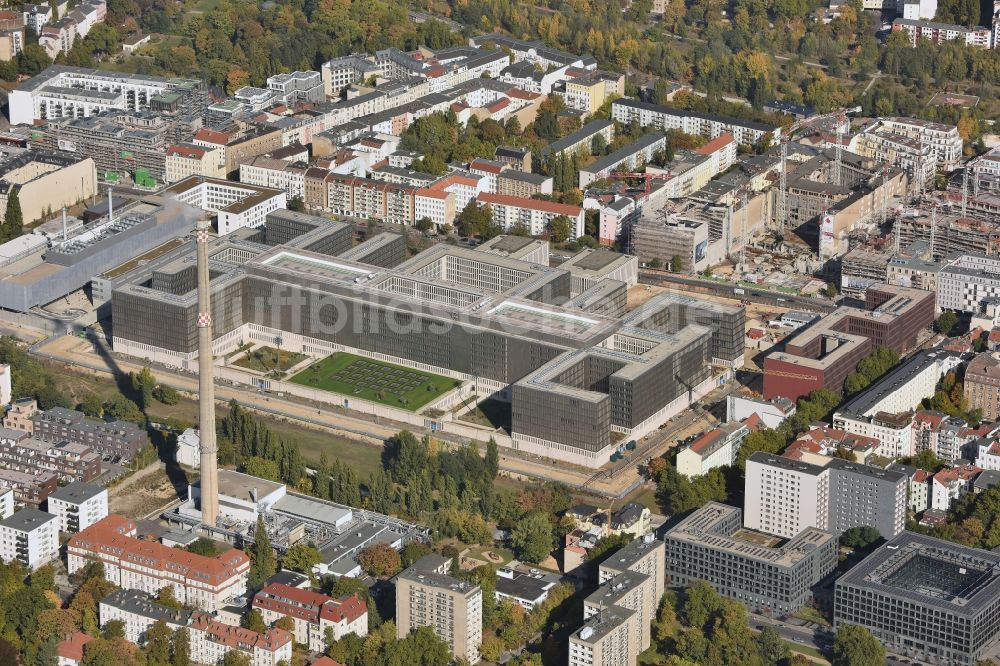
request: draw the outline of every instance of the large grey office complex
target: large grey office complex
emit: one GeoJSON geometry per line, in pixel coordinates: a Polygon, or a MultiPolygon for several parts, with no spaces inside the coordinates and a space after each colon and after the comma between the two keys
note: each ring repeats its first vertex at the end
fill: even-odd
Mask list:
{"type": "Polygon", "coordinates": [[[965,666],[974,664],[994,647],[1000,631],[1000,554],[967,547],[910,532],[904,532],[885,544],[837,580],[835,587],[834,621],[835,627],[851,624],[867,627],[890,651],[934,664],[965,666]]]}
{"type": "Polygon", "coordinates": [[[666,571],[669,585],[676,588],[683,587],[697,580],[706,580],[721,594],[738,601],[757,612],[766,611],[781,614],[793,612],[809,602],[812,597],[811,588],[834,570],[837,562],[837,537],[830,532],[810,527],[788,540],[742,528],[740,508],[712,502],[697,510],[667,532],[664,538],[666,545],[666,571]]]}
{"type": "MultiPolygon", "coordinates": [[[[213,335],[217,354],[226,353],[246,341],[273,343],[279,337],[283,347],[319,356],[347,348],[444,371],[512,403],[514,446],[588,466],[602,465],[614,450],[612,431],[638,437],[649,432],[711,388],[711,365],[738,366],[743,353],[744,308],[720,305],[663,293],[621,319],[602,314],[601,299],[620,300],[621,281],[605,292],[600,282],[575,294],[574,270],[583,271],[590,282],[594,275],[585,265],[566,269],[515,259],[501,254],[441,244],[399,263],[404,246],[396,235],[379,235],[351,249],[343,249],[350,228],[345,223],[281,212],[269,214],[262,230],[246,230],[212,242],[210,249],[213,335]]],[[[112,293],[115,351],[190,369],[196,364],[197,311],[194,290],[194,258],[189,253],[149,272],[140,267],[112,293]]]]}

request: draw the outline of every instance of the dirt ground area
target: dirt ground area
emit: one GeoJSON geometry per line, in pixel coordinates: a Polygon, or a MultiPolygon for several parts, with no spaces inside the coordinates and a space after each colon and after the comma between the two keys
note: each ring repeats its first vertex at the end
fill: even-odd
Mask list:
{"type": "Polygon", "coordinates": [[[156,462],[128,477],[120,484],[109,489],[109,513],[120,514],[133,519],[141,519],[174,500],[186,495],[188,482],[195,477],[189,478],[182,473],[171,479],[163,463],[156,462]]]}
{"type": "MultiPolygon", "coordinates": [[[[788,308],[782,308],[771,305],[766,305],[755,303],[748,303],[746,307],[747,330],[752,325],[766,325],[768,321],[776,318],[788,311],[788,308]]],[[[627,309],[632,310],[646,303],[655,296],[668,291],[680,291],[675,288],[652,285],[638,284],[629,289],[627,295],[627,309]]],[[[739,300],[727,298],[709,294],[689,293],[695,298],[730,305],[740,304],[739,300]]]]}

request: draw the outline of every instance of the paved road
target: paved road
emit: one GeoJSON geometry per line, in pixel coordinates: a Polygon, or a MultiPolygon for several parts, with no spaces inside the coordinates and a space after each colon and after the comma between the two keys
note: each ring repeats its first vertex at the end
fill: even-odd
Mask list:
{"type": "Polygon", "coordinates": [[[639,283],[661,286],[685,286],[712,293],[722,297],[745,300],[766,305],[805,310],[824,314],[835,310],[837,306],[829,301],[811,297],[791,295],[768,290],[681,276],[676,274],[642,269],[639,276],[639,283]]]}

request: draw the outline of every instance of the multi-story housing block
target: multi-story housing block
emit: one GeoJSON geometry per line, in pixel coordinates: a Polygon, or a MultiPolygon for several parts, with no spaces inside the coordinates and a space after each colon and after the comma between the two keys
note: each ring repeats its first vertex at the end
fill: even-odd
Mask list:
{"type": "Polygon", "coordinates": [[[4,469],[0,469],[0,486],[13,489],[14,497],[16,504],[28,507],[39,508],[46,500],[48,496],[58,488],[58,476],[54,472],[40,471],[28,473],[4,469]]]}
{"type": "Polygon", "coordinates": [[[99,605],[100,623],[103,628],[111,621],[119,621],[124,625],[125,637],[128,641],[141,646],[145,645],[148,631],[155,622],[162,621],[173,631],[183,628],[189,632],[191,662],[201,664],[221,664],[229,652],[238,652],[248,658],[251,666],[275,666],[290,663],[292,658],[293,635],[283,629],[271,628],[262,633],[224,623],[204,612],[172,609],[156,602],[151,595],[134,590],[121,589],[102,599],[99,605]]]}
{"type": "Polygon", "coordinates": [[[283,617],[291,617],[294,622],[293,634],[296,642],[307,646],[312,651],[322,652],[326,649],[328,628],[333,641],[338,641],[348,634],[364,637],[368,632],[368,613],[366,603],[358,595],[346,596],[336,599],[323,594],[278,583],[269,583],[253,597],[252,607],[260,611],[265,622],[269,625],[283,617]]]}
{"type": "Polygon", "coordinates": [[[447,643],[453,656],[475,664],[480,660],[479,647],[482,641],[482,592],[479,586],[459,580],[440,572],[439,561],[433,556],[426,556],[432,560],[422,558],[396,578],[396,621],[398,638],[403,638],[416,628],[430,626],[438,636],[447,643]],[[434,568],[428,565],[433,560],[434,568]]]}
{"type": "Polygon", "coordinates": [[[105,422],[87,419],[82,412],[58,407],[49,410],[35,412],[31,418],[33,424],[32,431],[34,437],[49,443],[67,441],[82,444],[103,456],[118,456],[124,462],[129,462],[137,452],[148,444],[148,435],[134,423],[121,421],[105,422]]]}
{"type": "Polygon", "coordinates": [[[102,520],[108,516],[108,492],[106,488],[93,484],[81,482],[74,482],[60,488],[49,496],[47,502],[47,511],[58,519],[60,532],[72,534],[88,528],[102,520]]]}
{"type": "Polygon", "coordinates": [[[245,594],[250,563],[248,556],[243,551],[231,549],[215,557],[208,557],[137,539],[137,524],[120,516],[111,515],[71,537],[67,543],[67,568],[70,575],[92,561],[100,561],[104,566],[106,579],[120,587],[155,594],[165,586],[172,586],[176,597],[181,603],[212,612],[225,605],[232,599],[245,594]]]}
{"type": "Polygon", "coordinates": [[[957,41],[967,46],[987,49],[991,48],[992,32],[990,28],[978,26],[970,27],[924,20],[905,18],[896,18],[892,23],[892,32],[904,32],[908,35],[911,46],[916,47],[921,40],[927,40],[932,43],[937,44],[947,41],[957,41]]]}
{"type": "Polygon", "coordinates": [[[981,409],[983,418],[989,421],[996,421],[1000,416],[1000,360],[995,352],[984,352],[979,354],[968,363],[965,374],[964,383],[964,395],[969,404],[969,409],[981,409]]]}
{"type": "MultiPolygon", "coordinates": [[[[168,92],[177,94],[182,105],[196,112],[204,110],[207,105],[207,88],[204,83],[187,79],[174,79],[74,67],[52,66],[22,84],[10,94],[10,124],[31,124],[35,120],[68,117],[85,117],[109,111],[139,111],[149,109],[168,92]]],[[[68,30],[55,30],[60,40],[69,35],[68,30]]]]}
{"type": "Polygon", "coordinates": [[[780,136],[780,128],[767,124],[746,120],[682,110],[629,99],[617,99],[612,104],[612,119],[625,124],[635,121],[642,127],[653,127],[661,130],[676,129],[688,134],[704,135],[712,140],[724,133],[731,133],[737,144],[754,145],[766,137],[775,143],[780,136]]]}
{"type": "Polygon", "coordinates": [[[88,446],[68,441],[48,442],[33,438],[22,431],[0,429],[0,463],[5,469],[29,473],[44,471],[55,473],[61,481],[90,481],[101,475],[101,456],[91,450],[88,446]]]}
{"type": "Polygon", "coordinates": [[[760,452],[747,458],[745,514],[746,527],[788,538],[793,537],[809,526],[839,534],[851,528],[868,525],[874,527],[886,537],[893,537],[904,529],[907,495],[907,479],[905,474],[835,458],[828,458],[825,466],[760,452]]]}
{"type": "Polygon", "coordinates": [[[539,236],[549,232],[552,220],[558,217],[567,217],[570,223],[571,239],[584,235],[584,216],[582,207],[535,199],[528,199],[484,192],[475,197],[480,206],[489,205],[494,221],[506,231],[519,227],[526,228],[531,236],[539,236]]]}
{"type": "Polygon", "coordinates": [[[938,169],[949,171],[956,167],[963,154],[963,143],[955,126],[912,118],[896,117],[879,119],[864,129],[863,133],[876,132],[882,130],[914,140],[919,145],[929,147],[936,160],[938,169]]]}
{"type": "Polygon", "coordinates": [[[324,83],[320,72],[312,71],[296,71],[294,72],[269,76],[266,82],[268,89],[274,92],[278,101],[289,106],[304,103],[313,103],[325,101],[324,83]]]}
{"type": "Polygon", "coordinates": [[[0,485],[0,520],[5,519],[12,515],[15,507],[14,488],[0,485]]]}
{"type": "Polygon", "coordinates": [[[0,560],[5,562],[18,561],[31,571],[50,562],[58,557],[59,547],[57,517],[33,508],[24,508],[0,522],[0,560]]]}

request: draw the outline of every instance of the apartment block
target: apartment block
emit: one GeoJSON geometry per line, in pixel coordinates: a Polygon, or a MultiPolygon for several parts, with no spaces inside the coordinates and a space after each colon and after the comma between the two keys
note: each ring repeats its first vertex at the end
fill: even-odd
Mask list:
{"type": "Polygon", "coordinates": [[[892,32],[904,32],[908,35],[911,46],[916,47],[920,41],[926,39],[932,43],[937,44],[947,41],[957,41],[969,47],[986,48],[991,48],[991,29],[986,27],[969,27],[924,20],[905,18],[896,18],[892,23],[892,32]]]}
{"type": "Polygon", "coordinates": [[[747,528],[790,538],[811,526],[839,534],[853,527],[871,525],[889,539],[902,531],[905,524],[907,480],[903,473],[851,462],[837,458],[828,458],[825,466],[760,452],[748,457],[746,468],[745,519],[747,528]]]}
{"type": "Polygon", "coordinates": [[[99,522],[108,516],[108,492],[106,488],[93,484],[81,482],[74,482],[60,488],[55,492],[49,495],[47,502],[47,509],[49,513],[57,517],[59,524],[59,531],[66,533],[76,533],[86,529],[99,522]]]}
{"type": "Polygon", "coordinates": [[[688,477],[699,476],[714,468],[734,465],[739,449],[749,432],[747,426],[738,422],[729,422],[704,433],[678,453],[676,463],[677,472],[688,477]]]}
{"type": "Polygon", "coordinates": [[[58,476],[54,472],[38,471],[31,473],[21,472],[12,470],[0,469],[0,485],[13,490],[15,501],[17,505],[36,508],[40,508],[50,494],[58,488],[58,476]]]}
{"type": "Polygon", "coordinates": [[[453,656],[464,659],[471,663],[480,662],[479,647],[482,641],[482,592],[479,586],[462,581],[440,572],[440,564],[435,556],[426,556],[400,574],[396,580],[396,614],[397,638],[403,638],[416,628],[430,626],[439,637],[447,643],[453,656]]]}
{"type": "Polygon", "coordinates": [[[13,488],[0,485],[0,520],[10,517],[14,512],[15,504],[13,488]]]}
{"type": "Polygon", "coordinates": [[[626,124],[634,121],[643,127],[653,127],[661,130],[678,129],[688,134],[703,135],[712,140],[724,133],[731,133],[737,144],[754,145],[766,137],[775,142],[779,137],[781,128],[758,122],[677,109],[625,98],[616,100],[612,104],[612,120],[626,124]]]}
{"type": "Polygon", "coordinates": [[[31,437],[22,431],[0,429],[0,465],[9,470],[30,473],[42,471],[55,473],[61,481],[91,481],[101,475],[101,456],[94,452],[86,445],[65,441],[51,443],[31,437]]]}
{"type": "Polygon", "coordinates": [[[969,404],[970,409],[981,409],[983,418],[990,421],[996,421],[1000,416],[1000,360],[995,352],[984,352],[979,354],[969,362],[966,368],[964,383],[964,395],[969,404]]]}
{"type": "Polygon", "coordinates": [[[181,603],[213,612],[246,592],[247,577],[250,565],[249,558],[243,551],[231,549],[213,558],[171,548],[158,543],[139,540],[136,523],[120,516],[111,515],[71,537],[67,543],[67,568],[70,575],[92,561],[101,561],[104,565],[106,578],[120,587],[155,594],[166,585],[172,586],[176,597],[181,603]]]}
{"type": "Polygon", "coordinates": [[[876,131],[883,129],[893,134],[900,135],[916,141],[921,145],[929,146],[939,169],[950,171],[956,167],[963,154],[963,143],[956,126],[912,118],[898,117],[881,118],[872,125],[866,127],[865,131],[876,131]]]}
{"type": "Polygon", "coordinates": [[[224,178],[224,148],[220,146],[209,147],[192,144],[176,144],[169,146],[166,150],[164,182],[168,184],[174,183],[192,176],[202,176],[212,178],[224,178]]]}
{"type": "Polygon", "coordinates": [[[293,634],[296,642],[307,646],[311,651],[323,652],[326,648],[327,628],[331,633],[333,640],[340,640],[349,633],[364,637],[368,632],[368,613],[366,603],[357,595],[346,596],[336,599],[323,594],[278,583],[269,583],[253,597],[252,607],[260,611],[265,622],[269,625],[283,617],[291,617],[294,622],[293,634]]]}
{"type": "Polygon", "coordinates": [[[614,135],[614,123],[609,120],[601,119],[589,122],[580,129],[547,145],[541,149],[540,155],[543,160],[550,159],[554,160],[560,157],[571,157],[576,153],[590,154],[593,141],[596,136],[601,135],[606,145],[611,143],[614,135]]]}
{"type": "Polygon", "coordinates": [[[831,532],[814,527],[806,527],[785,540],[760,532],[751,532],[741,526],[741,509],[727,505],[711,502],[692,513],[666,533],[666,574],[671,587],[680,588],[698,580],[705,580],[722,595],[745,604],[751,611],[781,615],[791,613],[808,604],[812,598],[812,588],[836,568],[838,555],[837,536],[831,532]]]}
{"type": "Polygon", "coordinates": [[[31,418],[33,437],[48,442],[69,441],[85,445],[102,456],[119,456],[122,462],[129,462],[136,452],[148,444],[148,435],[134,423],[117,421],[113,422],[106,422],[87,419],[82,412],[58,407],[49,410],[35,412],[31,418]]]}
{"type": "Polygon", "coordinates": [[[149,628],[158,621],[164,621],[172,632],[184,627],[189,633],[191,662],[203,664],[221,664],[227,653],[233,651],[241,653],[248,658],[251,666],[274,666],[291,663],[292,658],[293,636],[287,631],[276,628],[269,628],[263,633],[223,623],[205,612],[172,609],[157,603],[151,595],[135,590],[122,589],[112,593],[99,602],[100,623],[103,628],[111,621],[120,621],[124,626],[126,640],[140,646],[145,645],[149,628]]]}
{"type": "Polygon", "coordinates": [[[5,562],[18,561],[31,572],[57,558],[59,553],[58,522],[57,517],[33,508],[24,508],[0,522],[0,559],[5,562]]]}
{"type": "Polygon", "coordinates": [[[551,195],[553,191],[553,178],[539,174],[529,173],[513,169],[506,169],[497,176],[497,193],[503,195],[522,198],[530,198],[536,195],[551,195]]]}
{"type": "Polygon", "coordinates": [[[527,229],[530,235],[539,236],[549,232],[549,225],[553,219],[562,216],[569,219],[572,239],[584,235],[584,216],[582,207],[535,199],[523,198],[485,192],[475,198],[480,206],[489,205],[495,222],[506,231],[522,226],[527,229]]]}
{"type": "Polygon", "coordinates": [[[650,132],[634,142],[598,159],[580,170],[579,175],[579,189],[584,189],[594,181],[608,178],[613,172],[620,171],[628,172],[638,170],[653,160],[654,155],[666,148],[666,138],[662,132],[650,132]]]}

